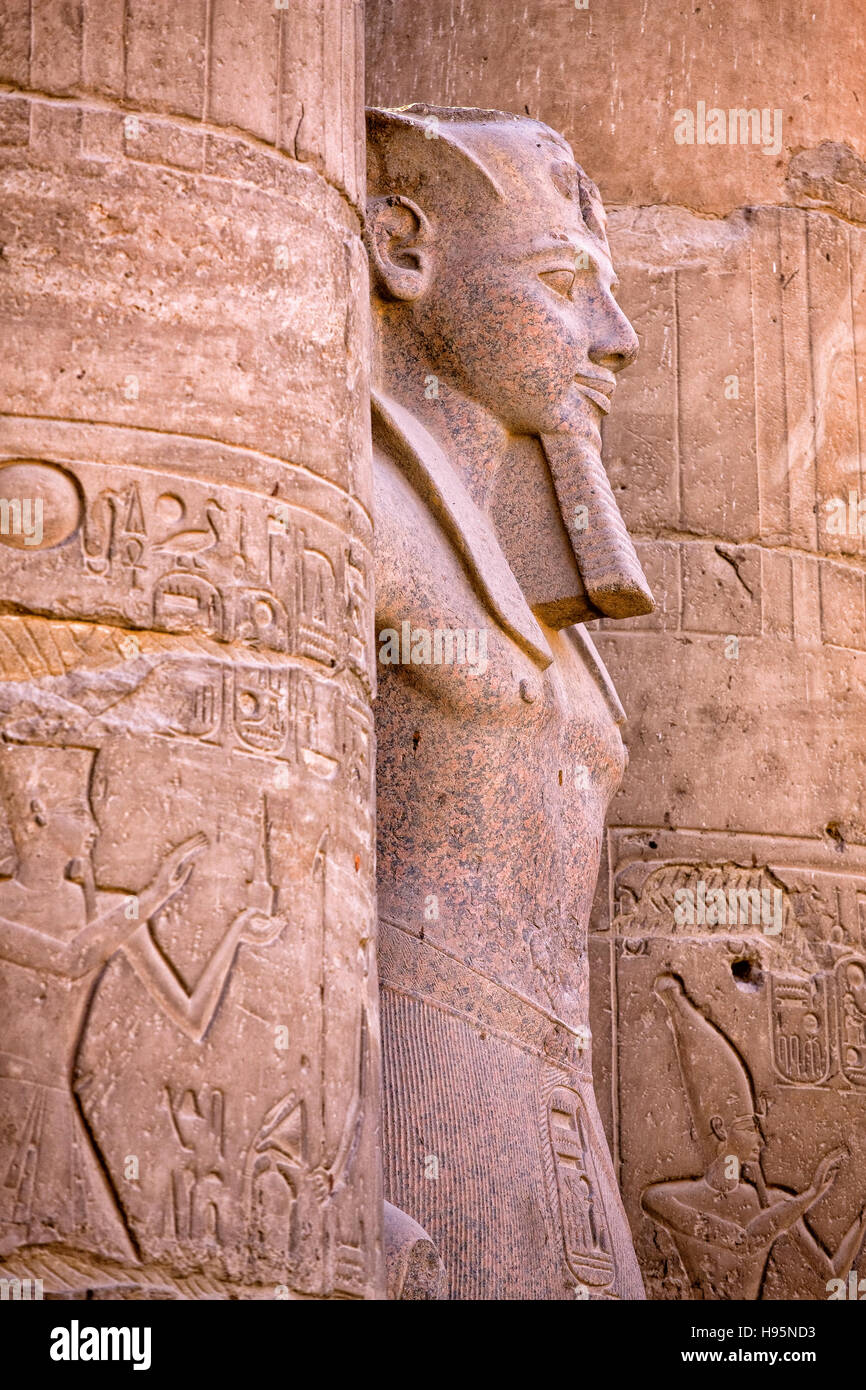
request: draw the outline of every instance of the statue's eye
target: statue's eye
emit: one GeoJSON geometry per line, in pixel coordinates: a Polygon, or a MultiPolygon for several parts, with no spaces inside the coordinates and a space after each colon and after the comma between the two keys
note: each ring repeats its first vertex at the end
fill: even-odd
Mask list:
{"type": "Polygon", "coordinates": [[[570,297],[575,281],[575,272],[567,269],[558,269],[539,272],[540,278],[556,292],[564,297],[570,297]]]}

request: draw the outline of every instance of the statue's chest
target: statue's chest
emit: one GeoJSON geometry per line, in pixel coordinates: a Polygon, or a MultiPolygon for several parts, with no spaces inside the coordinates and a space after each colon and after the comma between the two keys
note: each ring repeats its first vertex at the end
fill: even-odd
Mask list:
{"type": "Polygon", "coordinates": [[[576,818],[599,817],[621,779],[626,757],[616,717],[615,695],[577,632],[548,633],[554,660],[544,672],[478,607],[476,627],[426,627],[416,621],[403,621],[387,651],[400,659],[379,664],[379,690],[375,708],[380,757],[387,775],[379,784],[388,790],[394,774],[415,785],[418,798],[429,799],[434,790],[440,805],[461,795],[484,800],[486,821],[498,814],[505,823],[527,813],[565,825],[576,818]]]}
{"type": "Polygon", "coordinates": [[[621,775],[624,755],[619,731],[606,697],[569,637],[560,633],[553,643],[555,662],[543,673],[511,642],[490,641],[485,674],[449,676],[443,668],[432,683],[403,666],[382,671],[376,704],[379,901],[381,916],[441,946],[489,976],[534,996],[543,978],[545,994],[564,1018],[582,1018],[586,1000],[586,931],[598,869],[607,805],[621,775]]]}

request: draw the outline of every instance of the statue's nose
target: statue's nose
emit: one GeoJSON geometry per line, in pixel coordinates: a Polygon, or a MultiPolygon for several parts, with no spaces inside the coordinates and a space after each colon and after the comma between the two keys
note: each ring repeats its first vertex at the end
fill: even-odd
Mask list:
{"type": "Polygon", "coordinates": [[[639,342],[635,331],[615,300],[608,297],[599,315],[591,347],[588,354],[592,362],[613,372],[619,372],[633,363],[638,355],[639,342]]]}

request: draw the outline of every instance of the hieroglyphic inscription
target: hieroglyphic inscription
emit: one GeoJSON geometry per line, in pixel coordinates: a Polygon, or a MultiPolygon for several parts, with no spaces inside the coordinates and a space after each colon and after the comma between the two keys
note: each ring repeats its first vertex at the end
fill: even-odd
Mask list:
{"type": "Polygon", "coordinates": [[[146,1285],[158,1276],[179,1291],[193,1269],[237,1288],[275,1285],[318,1295],[364,1296],[371,1276],[369,1228],[359,1227],[347,1181],[361,1141],[362,1097],[374,1085],[366,1038],[365,973],[354,938],[370,939],[370,907],[358,870],[371,860],[371,720],[366,706],[369,566],[364,548],[314,512],[237,490],[118,467],[107,490],[103,470],[79,463],[67,476],[81,503],[81,525],[22,564],[0,549],[0,565],[19,613],[0,615],[0,774],[4,779],[6,879],[0,879],[3,986],[64,1002],[54,1062],[40,1044],[39,1015],[10,1002],[0,1056],[0,1083],[8,1100],[0,1253],[41,1272],[46,1242],[69,1248],[64,1289],[146,1285]],[[323,952],[359,963],[343,1012],[358,1046],[337,1051],[324,1018],[338,985],[323,952]],[[300,960],[317,980],[314,1003],[293,985],[300,960]],[[333,884],[345,874],[354,909],[338,916],[333,884]],[[42,888],[32,895],[28,854],[39,858],[42,888]],[[277,1092],[264,1121],[255,1098],[277,1092]],[[332,804],[332,789],[353,811],[354,821],[332,804]],[[239,1090],[237,1056],[251,1074],[239,1090]],[[150,1117],[138,1138],[135,1116],[150,1117]]]}
{"type": "MultiPolygon", "coordinates": [[[[0,563],[10,587],[9,598],[38,613],[49,607],[67,616],[121,622],[128,627],[176,633],[202,633],[218,640],[309,659],[333,669],[346,665],[366,681],[370,669],[372,621],[369,605],[369,554],[359,542],[349,542],[338,526],[304,507],[257,494],[132,467],[113,468],[113,485],[106,489],[100,467],[79,462],[74,466],[49,465],[83,499],[81,524],[63,545],[31,551],[25,565],[0,563]]],[[[4,467],[33,472],[35,489],[48,465],[12,461],[4,467]]]]}

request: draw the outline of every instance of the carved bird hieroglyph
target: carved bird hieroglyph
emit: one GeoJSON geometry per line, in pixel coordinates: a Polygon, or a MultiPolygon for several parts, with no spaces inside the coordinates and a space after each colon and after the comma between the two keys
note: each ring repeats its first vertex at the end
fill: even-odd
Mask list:
{"type": "Polygon", "coordinates": [[[194,559],[215,546],[220,541],[220,532],[217,521],[225,509],[212,497],[205,503],[205,512],[207,523],[207,529],[192,529],[176,532],[153,546],[154,552],[163,552],[190,557],[194,559]]]}

